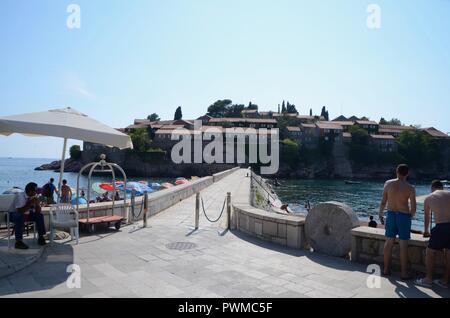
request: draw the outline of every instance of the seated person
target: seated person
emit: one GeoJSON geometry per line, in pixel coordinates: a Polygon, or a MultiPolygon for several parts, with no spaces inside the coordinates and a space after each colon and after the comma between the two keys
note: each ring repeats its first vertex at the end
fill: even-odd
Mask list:
{"type": "Polygon", "coordinates": [[[373,228],[377,228],[378,225],[376,221],[374,221],[374,217],[372,216],[370,216],[370,223],[369,221],[368,226],[373,228]]]}
{"type": "Polygon", "coordinates": [[[101,202],[109,202],[110,200],[108,196],[108,194],[106,191],[102,196],[100,203],[101,202]]]}
{"type": "Polygon", "coordinates": [[[25,188],[25,192],[16,194],[14,204],[16,211],[11,214],[11,219],[15,224],[15,237],[16,241],[15,246],[16,249],[26,249],[30,248],[23,242],[23,233],[25,218],[27,215],[28,221],[32,221],[36,223],[38,234],[38,245],[45,245],[46,243],[44,236],[46,233],[44,218],[41,212],[41,208],[40,203],[37,197],[37,183],[29,183],[25,188]]]}
{"type": "Polygon", "coordinates": [[[290,213],[288,209],[288,204],[285,204],[281,206],[280,209],[284,211],[289,214],[290,214],[290,213]]]}

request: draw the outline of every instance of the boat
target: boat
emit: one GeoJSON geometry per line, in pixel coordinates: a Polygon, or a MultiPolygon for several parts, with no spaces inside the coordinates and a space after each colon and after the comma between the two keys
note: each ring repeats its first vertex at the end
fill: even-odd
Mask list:
{"type": "Polygon", "coordinates": [[[186,184],[190,182],[189,181],[185,179],[178,179],[180,180],[176,180],[175,184],[178,185],[186,184]]]}
{"type": "Polygon", "coordinates": [[[346,180],[345,179],[345,183],[351,185],[358,185],[362,183],[358,181],[346,180]]]}

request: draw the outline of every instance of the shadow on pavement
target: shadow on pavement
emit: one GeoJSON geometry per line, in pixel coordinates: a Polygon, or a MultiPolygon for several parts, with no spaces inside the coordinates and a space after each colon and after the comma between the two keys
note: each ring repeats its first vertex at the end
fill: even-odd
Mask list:
{"type": "Polygon", "coordinates": [[[30,266],[10,275],[0,279],[0,297],[20,293],[43,291],[51,289],[57,285],[64,283],[70,275],[67,271],[68,266],[73,264],[73,248],[70,241],[66,243],[55,243],[47,246],[38,260],[30,266]]]}

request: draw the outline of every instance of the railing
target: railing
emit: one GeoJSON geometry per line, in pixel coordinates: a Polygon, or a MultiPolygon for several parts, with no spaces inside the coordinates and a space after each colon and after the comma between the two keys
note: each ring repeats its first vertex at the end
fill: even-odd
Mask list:
{"type": "MultiPolygon", "coordinates": [[[[267,190],[265,185],[254,176],[254,172],[252,170],[251,175],[251,180],[255,180],[260,186],[268,195],[273,201],[275,201],[278,199],[276,198],[267,190]]],[[[259,178],[263,179],[260,177],[259,177],[259,178]]]]}

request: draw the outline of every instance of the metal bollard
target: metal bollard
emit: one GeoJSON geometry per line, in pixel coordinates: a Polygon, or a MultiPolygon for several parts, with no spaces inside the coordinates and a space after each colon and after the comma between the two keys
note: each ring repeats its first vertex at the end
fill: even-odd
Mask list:
{"type": "Polygon", "coordinates": [[[200,193],[197,193],[196,196],[195,214],[195,229],[196,231],[199,227],[199,223],[200,205],[200,193]]]}
{"type": "Polygon", "coordinates": [[[149,192],[145,191],[144,196],[144,206],[143,223],[143,227],[146,228],[147,226],[147,222],[148,206],[148,193],[149,192]]]}
{"type": "Polygon", "coordinates": [[[129,212],[129,215],[128,220],[128,224],[132,224],[134,220],[135,210],[135,203],[136,191],[133,189],[131,193],[131,197],[130,201],[131,207],[131,216],[129,212]]]}
{"type": "Polygon", "coordinates": [[[231,228],[231,194],[229,191],[227,194],[227,229],[230,230],[231,228]]]}

